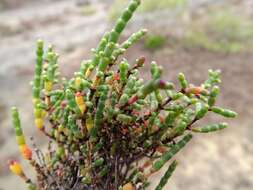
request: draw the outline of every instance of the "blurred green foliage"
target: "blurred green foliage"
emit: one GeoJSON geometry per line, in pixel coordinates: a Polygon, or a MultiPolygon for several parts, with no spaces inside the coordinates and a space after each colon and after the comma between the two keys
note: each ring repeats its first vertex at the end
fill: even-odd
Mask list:
{"type": "Polygon", "coordinates": [[[166,9],[170,9],[170,8],[172,9],[177,7],[186,5],[187,1],[188,0],[154,0],[156,1],[152,0],[145,0],[142,5],[141,7],[140,5],[140,11],[145,12],[151,12],[157,10],[166,9]]]}
{"type": "Polygon", "coordinates": [[[229,40],[240,40],[245,39],[249,37],[252,37],[253,31],[253,25],[251,21],[247,18],[239,15],[235,13],[230,10],[221,10],[219,11],[211,12],[210,17],[210,28],[211,28],[220,35],[220,36],[225,37],[229,40]]]}
{"type": "Polygon", "coordinates": [[[80,12],[83,16],[87,16],[92,15],[96,13],[96,10],[94,6],[92,5],[83,5],[82,7],[81,5],[80,12]]]}
{"type": "Polygon", "coordinates": [[[183,42],[184,42],[186,46],[197,47],[203,48],[208,50],[216,52],[235,53],[240,51],[243,49],[243,45],[242,44],[238,42],[234,42],[222,40],[223,41],[218,41],[211,39],[210,38],[205,32],[189,32],[185,37],[183,42]]]}
{"type": "MultiPolygon", "coordinates": [[[[235,7],[223,6],[214,7],[210,6],[204,7],[200,14],[196,14],[197,10],[192,13],[190,9],[186,7],[190,0],[144,0],[139,10],[139,13],[143,13],[163,10],[166,9],[173,10],[179,8],[177,7],[183,8],[180,15],[180,18],[176,18],[178,23],[182,23],[182,27],[185,28],[180,38],[182,39],[182,45],[190,48],[195,47],[203,48],[204,49],[215,52],[228,53],[235,53],[250,50],[253,46],[253,23],[249,17],[238,11],[235,7]],[[186,23],[182,21],[182,16],[193,14],[193,17],[186,23]]],[[[109,20],[115,20],[121,12],[120,11],[128,2],[128,0],[115,0],[109,12],[109,20]]],[[[164,43],[161,37],[149,36],[145,42],[145,47],[149,49],[155,49],[161,47],[164,43]]]]}
{"type": "MultiPolygon", "coordinates": [[[[139,12],[148,12],[159,11],[165,9],[173,9],[177,7],[182,7],[187,4],[187,0],[144,0],[141,5],[139,9],[139,12]]],[[[114,0],[114,2],[109,12],[109,18],[110,20],[114,20],[120,15],[122,8],[124,8],[128,1],[129,0],[114,0]]]]}
{"type": "Polygon", "coordinates": [[[185,35],[185,41],[186,45],[197,46],[208,50],[217,52],[234,53],[246,50],[252,47],[253,43],[252,38],[253,40],[253,23],[248,17],[236,14],[236,13],[229,9],[218,10],[214,9],[207,13],[205,19],[203,20],[192,21],[191,25],[185,35]]]}
{"type": "Polygon", "coordinates": [[[146,37],[148,38],[145,39],[144,46],[145,48],[151,50],[155,50],[160,48],[164,46],[166,42],[166,37],[165,37],[161,35],[156,34],[152,34],[146,37]]]}
{"type": "Polygon", "coordinates": [[[127,5],[128,1],[126,0],[114,0],[113,4],[112,4],[108,14],[109,20],[113,21],[117,19],[118,18],[120,14],[122,9],[127,5]]]}

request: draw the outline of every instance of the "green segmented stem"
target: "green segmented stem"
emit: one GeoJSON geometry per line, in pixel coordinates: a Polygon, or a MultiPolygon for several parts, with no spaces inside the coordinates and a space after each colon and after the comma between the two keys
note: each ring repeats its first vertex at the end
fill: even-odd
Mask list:
{"type": "Polygon", "coordinates": [[[165,91],[172,100],[174,100],[174,101],[179,99],[184,96],[184,94],[180,92],[173,92],[170,90],[166,91],[165,91]]]}
{"type": "Polygon", "coordinates": [[[119,100],[119,105],[121,106],[125,105],[128,101],[129,97],[125,92],[124,95],[123,93],[119,100]]]}
{"type": "Polygon", "coordinates": [[[81,64],[80,72],[83,74],[85,74],[88,69],[91,71],[97,66],[99,65],[101,57],[99,53],[104,51],[105,48],[108,42],[108,40],[110,33],[108,32],[106,32],[100,41],[95,51],[94,50],[94,54],[92,60],[84,61],[83,64],[81,64]]]}
{"type": "Polygon", "coordinates": [[[156,119],[157,119],[158,113],[154,112],[150,114],[152,115],[151,116],[148,121],[148,128],[151,129],[154,124],[156,119]]]}
{"type": "Polygon", "coordinates": [[[63,92],[60,94],[55,95],[59,98],[56,98],[56,100],[54,104],[52,104],[52,108],[54,108],[55,110],[55,108],[60,106],[61,103],[64,98],[65,97],[63,92]]]}
{"type": "Polygon", "coordinates": [[[47,80],[53,83],[55,79],[55,74],[56,74],[55,72],[58,66],[57,67],[57,63],[58,55],[57,57],[56,53],[52,52],[48,52],[47,58],[48,60],[48,64],[46,76],[46,80],[47,80]]]}
{"type": "Polygon", "coordinates": [[[43,47],[43,41],[41,40],[37,40],[36,47],[36,61],[35,70],[35,74],[33,82],[33,86],[32,90],[33,98],[34,100],[38,100],[40,98],[41,86],[41,78],[42,72],[43,56],[43,52],[44,54],[43,47]]]}
{"type": "Polygon", "coordinates": [[[175,120],[178,115],[175,111],[169,111],[168,114],[165,119],[164,124],[168,126],[171,126],[175,120]]]}
{"type": "Polygon", "coordinates": [[[216,98],[219,93],[219,87],[218,86],[214,86],[211,90],[208,101],[208,105],[211,106],[213,106],[215,103],[216,98]]]}
{"type": "MultiPolygon", "coordinates": [[[[153,61],[151,64],[151,74],[153,79],[159,79],[161,76],[162,72],[162,68],[157,66],[156,62],[153,61]]],[[[163,98],[159,90],[156,90],[154,91],[156,99],[159,104],[162,104],[163,98]]]]}
{"type": "Polygon", "coordinates": [[[100,61],[98,65],[98,73],[99,71],[104,72],[106,70],[107,66],[110,62],[110,60],[113,50],[115,46],[115,43],[111,42],[109,42],[106,47],[104,51],[103,55],[99,55],[101,56],[100,61]]]}
{"type": "Polygon", "coordinates": [[[122,43],[121,48],[125,49],[125,50],[127,49],[133,44],[140,40],[147,32],[147,30],[145,29],[141,29],[141,30],[137,32],[132,34],[126,41],[122,43]]]}
{"type": "Polygon", "coordinates": [[[30,182],[27,182],[28,186],[27,185],[27,190],[37,190],[37,189],[36,185],[30,182]]]}
{"type": "Polygon", "coordinates": [[[192,135],[190,134],[188,134],[186,135],[168,151],[163,154],[161,158],[152,165],[152,170],[156,171],[162,168],[166,163],[168,161],[178,152],[192,139],[192,135]]]}
{"type": "Polygon", "coordinates": [[[163,98],[159,90],[155,90],[155,93],[154,91],[156,99],[159,104],[162,104],[163,98]]]}
{"type": "MultiPolygon", "coordinates": [[[[160,126],[160,128],[165,129],[170,128],[170,131],[167,133],[166,138],[171,139],[172,139],[178,136],[183,134],[187,128],[187,123],[184,119],[180,119],[174,127],[173,128],[173,124],[167,125],[169,124],[165,125],[167,124],[165,123],[160,126]]],[[[172,121],[176,119],[175,118],[180,114],[174,114],[173,112],[173,114],[166,116],[169,117],[175,117],[172,120],[172,121]]]]}
{"type": "Polygon", "coordinates": [[[127,96],[131,96],[133,94],[133,90],[136,84],[136,78],[134,76],[130,75],[130,76],[127,81],[127,82],[123,91],[123,93],[129,95],[127,96]]]}
{"type": "Polygon", "coordinates": [[[137,100],[137,103],[141,105],[146,105],[147,103],[147,101],[142,99],[138,99],[140,100],[137,100]]]}
{"type": "Polygon", "coordinates": [[[82,183],[87,184],[91,184],[92,180],[90,176],[86,176],[82,178],[82,183]]]}
{"type": "Polygon", "coordinates": [[[68,118],[68,127],[72,132],[74,134],[78,133],[78,131],[79,131],[74,119],[72,115],[69,115],[68,118]]]}
{"type": "Polygon", "coordinates": [[[12,107],[11,111],[12,115],[12,121],[13,127],[17,133],[15,134],[18,135],[22,135],[23,133],[21,128],[21,124],[19,116],[18,109],[16,107],[12,107]]]}
{"type": "Polygon", "coordinates": [[[58,120],[60,118],[62,111],[61,107],[57,107],[52,113],[50,117],[54,119],[54,120],[58,120]]]}
{"type": "Polygon", "coordinates": [[[67,126],[68,121],[68,117],[70,113],[70,109],[69,106],[66,106],[65,110],[64,108],[63,117],[63,126],[67,126]]]}
{"type": "Polygon", "coordinates": [[[100,58],[98,66],[98,71],[100,71],[104,72],[110,62],[110,60],[116,44],[121,33],[132,16],[133,12],[136,10],[140,3],[140,0],[132,0],[122,14],[122,15],[117,21],[115,26],[110,33],[107,45],[106,46],[104,52],[104,56],[100,58]]]}
{"type": "Polygon", "coordinates": [[[181,113],[181,117],[182,121],[185,121],[183,122],[187,123],[187,125],[192,123],[193,120],[197,118],[194,118],[194,115],[196,117],[195,115],[195,111],[191,109],[187,109],[189,110],[184,111],[182,115],[181,113]]]}
{"type": "Polygon", "coordinates": [[[91,87],[91,83],[87,80],[83,79],[81,79],[81,82],[78,90],[81,91],[91,87]]]}
{"type": "Polygon", "coordinates": [[[70,89],[67,89],[66,92],[66,96],[68,103],[69,108],[73,110],[74,111],[76,112],[74,113],[81,114],[80,110],[77,105],[75,101],[75,99],[74,95],[70,89]]]}
{"type": "Polygon", "coordinates": [[[214,71],[210,69],[208,72],[208,79],[204,82],[204,86],[207,87],[209,87],[217,84],[221,82],[220,77],[220,70],[218,70],[214,71]]]}
{"type": "Polygon", "coordinates": [[[177,165],[177,161],[173,161],[170,165],[161,179],[158,185],[156,186],[155,190],[162,190],[167,183],[172,174],[175,170],[177,165]]]}
{"type": "Polygon", "coordinates": [[[50,92],[47,94],[50,96],[59,96],[63,94],[63,90],[54,90],[50,92]]]}
{"type": "Polygon", "coordinates": [[[91,60],[86,60],[81,62],[80,72],[82,75],[83,76],[84,76],[87,70],[88,69],[92,62],[91,60]]]}
{"type": "Polygon", "coordinates": [[[157,65],[156,62],[153,61],[151,64],[151,70],[150,68],[151,74],[153,79],[159,79],[161,76],[162,72],[162,68],[157,65]]]}
{"type": "Polygon", "coordinates": [[[122,54],[131,46],[142,38],[147,32],[147,30],[146,29],[142,29],[139,31],[134,33],[125,41],[120,45],[120,48],[116,49],[113,53],[113,57],[115,57],[115,58],[122,54]]]}
{"type": "Polygon", "coordinates": [[[184,134],[182,133],[186,130],[187,126],[187,123],[183,121],[180,121],[177,126],[173,129],[173,131],[175,135],[179,135],[184,134]]]}
{"type": "Polygon", "coordinates": [[[128,124],[132,122],[133,120],[133,118],[132,117],[125,114],[121,114],[117,115],[117,120],[123,123],[128,124]]]}
{"type": "Polygon", "coordinates": [[[61,158],[65,153],[65,150],[63,146],[58,146],[56,152],[57,157],[61,158]]]}
{"type": "Polygon", "coordinates": [[[197,102],[195,106],[196,107],[195,111],[196,109],[196,117],[195,115],[196,119],[200,119],[204,117],[208,111],[209,106],[206,104],[200,103],[202,102],[197,102]]]}
{"type": "Polygon", "coordinates": [[[18,145],[22,145],[26,144],[24,135],[23,134],[22,127],[21,129],[21,124],[19,116],[18,109],[16,107],[12,107],[11,111],[12,115],[11,113],[12,117],[12,124],[15,131],[16,139],[16,141],[18,145]]]}
{"type": "Polygon", "coordinates": [[[92,167],[96,167],[101,166],[104,162],[104,158],[99,158],[97,159],[92,163],[92,167]]]}
{"type": "Polygon", "coordinates": [[[115,91],[113,91],[111,95],[111,106],[114,107],[116,105],[117,101],[117,95],[115,91]]]}
{"type": "MultiPolygon", "coordinates": [[[[164,122],[160,125],[158,126],[162,129],[165,129],[173,127],[173,123],[178,115],[177,113],[173,111],[169,111],[168,115],[166,116],[164,122]]],[[[180,128],[181,123],[179,123],[178,127],[180,128]]],[[[175,131],[179,130],[177,129],[173,130],[175,131]]]]}
{"type": "Polygon", "coordinates": [[[96,49],[95,53],[91,62],[94,69],[100,62],[101,56],[99,54],[100,52],[104,52],[105,49],[108,42],[108,40],[110,33],[108,32],[106,32],[102,38],[96,49]]]}
{"type": "Polygon", "coordinates": [[[213,112],[228,118],[233,118],[237,116],[237,113],[233,111],[226,109],[225,109],[215,106],[216,107],[212,107],[211,111],[212,109],[212,113],[213,112]]]}
{"type": "Polygon", "coordinates": [[[170,107],[166,108],[165,109],[165,110],[170,111],[179,112],[184,111],[182,110],[186,107],[184,105],[178,104],[172,104],[170,107]]]}
{"type": "Polygon", "coordinates": [[[148,140],[145,140],[144,144],[143,142],[143,147],[146,149],[150,147],[152,145],[152,141],[148,140]]]}
{"type": "Polygon", "coordinates": [[[102,91],[100,96],[97,108],[94,120],[94,126],[91,130],[91,137],[96,138],[97,136],[97,134],[101,127],[103,116],[103,114],[105,106],[105,102],[107,98],[108,91],[109,90],[105,87],[102,91]]]}
{"type": "Polygon", "coordinates": [[[185,89],[188,85],[188,83],[186,79],[184,74],[183,73],[179,73],[178,76],[178,80],[182,89],[185,89]]]}
{"type": "Polygon", "coordinates": [[[142,107],[143,106],[137,103],[133,103],[131,106],[131,108],[135,109],[136,110],[141,111],[142,107]]]}
{"type": "Polygon", "coordinates": [[[140,0],[132,0],[129,4],[128,6],[123,12],[121,16],[116,22],[115,26],[112,30],[110,34],[109,41],[110,42],[112,42],[116,43],[120,34],[124,29],[127,23],[130,19],[137,8],[140,4],[140,0]]]}
{"type": "Polygon", "coordinates": [[[221,123],[219,124],[213,124],[207,125],[203,127],[197,128],[192,128],[192,130],[193,132],[206,133],[212,132],[224,129],[224,128],[228,127],[228,124],[226,123],[221,123]]]}
{"type": "Polygon", "coordinates": [[[173,87],[169,84],[167,84],[162,80],[158,79],[156,80],[152,80],[150,81],[141,88],[137,94],[138,97],[142,99],[143,99],[149,94],[154,91],[158,89],[169,89],[173,87]]]}
{"type": "Polygon", "coordinates": [[[109,171],[109,170],[108,166],[104,166],[102,170],[100,172],[99,170],[98,176],[100,177],[104,177],[109,171]]]}
{"type": "Polygon", "coordinates": [[[104,51],[105,48],[108,41],[108,39],[110,35],[110,33],[109,32],[105,32],[105,33],[98,45],[96,49],[96,52],[99,53],[100,51],[104,51]]]}
{"type": "Polygon", "coordinates": [[[100,139],[100,140],[95,146],[93,150],[95,152],[96,152],[101,149],[104,145],[104,143],[103,139],[100,139]]]}
{"type": "Polygon", "coordinates": [[[129,65],[126,60],[123,60],[119,65],[119,70],[120,80],[122,84],[125,84],[127,80],[127,76],[129,65]]]}

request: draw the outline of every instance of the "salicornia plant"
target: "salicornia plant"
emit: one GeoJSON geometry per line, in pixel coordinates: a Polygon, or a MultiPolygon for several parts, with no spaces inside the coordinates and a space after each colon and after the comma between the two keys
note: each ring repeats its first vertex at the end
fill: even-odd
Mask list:
{"type": "MultiPolygon", "coordinates": [[[[59,78],[57,61],[58,57],[51,46],[45,49],[42,40],[37,41],[35,73],[32,88],[35,125],[41,132],[49,138],[48,149],[45,154],[34,145],[33,150],[28,147],[22,130],[17,108],[12,108],[13,125],[19,150],[24,157],[36,171],[36,183],[26,176],[19,163],[14,160],[9,161],[10,170],[25,181],[29,190],[109,190],[138,190],[147,189],[149,185],[149,177],[171,161],[174,155],[182,149],[192,138],[192,132],[205,133],[216,131],[227,127],[227,123],[211,124],[200,127],[193,126],[196,122],[204,117],[209,111],[230,118],[237,116],[235,112],[215,106],[215,101],[219,91],[220,71],[209,71],[208,79],[199,86],[190,85],[182,72],[178,76],[180,88],[175,88],[174,84],[161,79],[162,68],[154,62],[151,63],[151,80],[145,82],[139,75],[139,69],[144,65],[145,57],[138,57],[134,63],[130,64],[122,55],[129,47],[146,34],[147,30],[141,30],[131,35],[127,40],[120,44],[118,42],[119,37],[128,22],[139,5],[141,0],[132,0],[117,21],[115,26],[110,32],[106,32],[100,41],[96,49],[92,50],[93,54],[92,58],[81,63],[80,70],[74,73],[74,77],[69,80],[59,78]]],[[[162,190],[177,165],[177,161],[172,161],[155,190],[162,190]]]]}

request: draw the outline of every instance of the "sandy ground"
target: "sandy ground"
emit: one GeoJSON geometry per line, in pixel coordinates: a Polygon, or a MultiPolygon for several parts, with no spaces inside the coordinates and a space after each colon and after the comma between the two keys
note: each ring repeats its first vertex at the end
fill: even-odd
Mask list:
{"type": "MultiPolygon", "coordinates": [[[[192,83],[198,84],[205,79],[209,68],[222,70],[222,79],[221,94],[218,101],[219,105],[233,109],[238,112],[238,118],[230,121],[230,128],[216,134],[208,135],[197,135],[188,147],[177,156],[180,164],[174,175],[169,182],[166,189],[181,190],[253,190],[253,101],[252,97],[253,89],[251,82],[253,78],[253,69],[252,65],[253,55],[252,51],[238,53],[234,54],[214,53],[198,48],[185,48],[180,41],[169,40],[163,49],[153,52],[144,49],[142,42],[132,47],[126,55],[131,61],[141,55],[146,55],[148,64],[151,60],[155,60],[164,67],[164,79],[176,82],[176,74],[182,71],[192,83]]],[[[18,156],[8,111],[13,104],[20,108],[24,132],[29,136],[36,136],[36,141],[42,146],[45,139],[37,132],[32,123],[31,90],[29,83],[32,79],[34,56],[34,42],[36,38],[41,37],[47,42],[53,43],[60,54],[60,65],[63,75],[70,76],[79,66],[80,61],[90,55],[90,48],[94,47],[99,37],[108,27],[106,12],[108,7],[100,2],[96,7],[96,14],[89,16],[83,16],[80,10],[73,1],[57,1],[40,4],[34,4],[0,13],[0,83],[1,87],[0,102],[0,190],[21,190],[25,188],[21,180],[10,174],[6,165],[6,159],[18,156]]],[[[160,16],[158,14],[139,16],[132,22],[125,35],[143,26],[149,28],[159,30],[159,26],[166,26],[162,33],[167,33],[170,40],[171,27],[174,31],[180,31],[172,17],[167,20],[153,23],[154,19],[160,16]]],[[[209,116],[205,122],[220,121],[219,117],[209,116]]],[[[143,70],[143,77],[148,77],[149,63],[143,70]]],[[[156,174],[150,190],[152,190],[160,176],[156,174]]],[[[28,164],[24,163],[26,169],[28,164]]],[[[32,175],[31,171],[27,172],[32,175]]]]}

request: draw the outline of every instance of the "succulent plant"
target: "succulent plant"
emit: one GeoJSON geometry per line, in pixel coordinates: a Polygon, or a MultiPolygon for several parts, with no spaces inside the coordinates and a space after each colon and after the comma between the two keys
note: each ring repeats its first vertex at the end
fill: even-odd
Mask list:
{"type": "Polygon", "coordinates": [[[210,70],[207,80],[199,86],[194,86],[187,81],[183,73],[178,73],[179,89],[174,84],[161,79],[162,68],[154,62],[151,63],[151,79],[145,83],[138,73],[145,63],[145,57],[138,57],[135,62],[131,64],[121,55],[131,46],[145,35],[147,31],[143,29],[133,34],[124,42],[119,45],[118,40],[127,23],[139,5],[141,0],[132,0],[117,21],[115,26],[110,32],[106,32],[100,41],[96,49],[92,50],[93,54],[92,58],[81,63],[80,70],[69,80],[59,77],[58,66],[58,56],[52,46],[45,48],[42,40],[37,40],[35,75],[32,84],[34,116],[34,125],[45,135],[49,138],[47,153],[43,153],[37,148],[29,148],[24,137],[17,108],[13,107],[12,112],[13,124],[19,149],[22,155],[36,171],[36,181],[32,182],[26,175],[18,161],[13,160],[9,162],[10,170],[25,181],[29,190],[38,190],[42,189],[55,190],[83,190],[87,189],[99,190],[103,189],[126,190],[136,190],[147,189],[150,183],[149,177],[171,161],[170,165],[157,186],[155,190],[162,190],[177,165],[177,161],[172,161],[173,158],[193,137],[192,133],[206,133],[220,130],[227,127],[227,123],[211,124],[201,127],[195,126],[196,122],[204,117],[209,112],[232,118],[236,116],[235,112],[215,106],[215,101],[219,92],[220,72],[210,70]]]}

